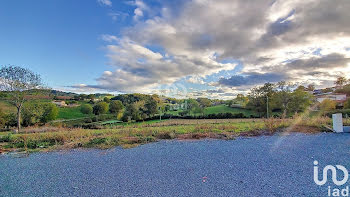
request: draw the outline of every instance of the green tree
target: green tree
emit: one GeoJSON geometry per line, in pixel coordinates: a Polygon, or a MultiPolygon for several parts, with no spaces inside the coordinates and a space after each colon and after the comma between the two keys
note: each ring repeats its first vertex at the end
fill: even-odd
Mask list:
{"type": "MultiPolygon", "coordinates": [[[[271,106],[272,102],[272,99],[271,99],[275,93],[275,85],[271,83],[265,83],[263,86],[254,88],[251,91],[248,96],[249,100],[248,105],[247,103],[247,108],[257,111],[260,115],[266,115],[267,111],[267,104],[271,106]]],[[[269,114],[271,111],[271,107],[270,108],[269,106],[268,110],[269,114]]]]}
{"type": "Polygon", "coordinates": [[[81,104],[80,111],[84,114],[92,114],[93,112],[93,107],[89,104],[83,104],[82,106],[81,104]]]}
{"type": "Polygon", "coordinates": [[[116,114],[120,113],[123,110],[124,106],[121,101],[117,100],[112,100],[111,102],[110,100],[109,109],[110,113],[116,114]]]}
{"type": "Polygon", "coordinates": [[[158,113],[157,101],[153,99],[149,99],[151,100],[147,100],[145,104],[146,111],[145,111],[147,115],[148,116],[150,117],[156,115],[154,114],[158,113]]]}
{"type": "Polygon", "coordinates": [[[319,107],[322,112],[324,112],[336,109],[336,102],[332,100],[328,99],[323,100],[320,104],[319,107]]]}
{"type": "Polygon", "coordinates": [[[239,106],[246,107],[247,103],[249,102],[249,98],[245,96],[242,94],[238,94],[235,99],[232,100],[232,104],[229,106],[232,106],[234,104],[241,105],[239,106]]]}
{"type": "Polygon", "coordinates": [[[104,102],[100,102],[96,104],[93,108],[93,113],[96,115],[104,114],[107,113],[109,108],[108,107],[108,103],[104,102]]]}
{"type": "Polygon", "coordinates": [[[304,90],[304,89],[297,88],[297,89],[293,91],[292,95],[292,99],[290,103],[289,104],[289,110],[290,114],[289,115],[296,113],[303,112],[308,108],[310,107],[313,101],[313,95],[305,91],[304,90]]]}
{"type": "Polygon", "coordinates": [[[56,105],[52,103],[48,103],[43,106],[43,113],[41,118],[41,122],[44,123],[48,123],[46,122],[52,121],[56,119],[58,115],[58,111],[59,111],[57,106],[56,105]]]}
{"type": "Polygon", "coordinates": [[[141,120],[141,116],[139,108],[136,103],[132,103],[134,104],[128,104],[126,107],[126,109],[122,119],[123,121],[127,122],[131,120],[137,120],[135,121],[141,120]]]}
{"type": "Polygon", "coordinates": [[[9,114],[5,114],[5,126],[8,128],[17,126],[17,115],[14,113],[7,113],[9,114]]]}
{"type": "Polygon", "coordinates": [[[23,119],[22,124],[25,126],[29,126],[40,123],[43,115],[44,113],[44,109],[41,103],[37,102],[26,102],[23,107],[22,118],[23,119]]]}
{"type": "Polygon", "coordinates": [[[198,102],[201,108],[203,108],[210,107],[212,104],[211,100],[207,98],[197,98],[197,102],[198,102]]]}
{"type": "Polygon", "coordinates": [[[111,100],[107,97],[104,97],[103,101],[107,103],[110,103],[111,100]]]}
{"type": "Polygon", "coordinates": [[[192,113],[196,114],[194,113],[201,113],[201,111],[202,111],[198,102],[194,99],[189,99],[188,98],[187,103],[188,110],[190,114],[192,113]]]}
{"type": "Polygon", "coordinates": [[[28,69],[23,68],[15,66],[3,66],[0,70],[0,79],[1,77],[0,90],[3,91],[7,91],[10,97],[9,101],[17,108],[17,129],[16,133],[20,131],[21,123],[21,114],[23,105],[29,92],[29,90],[38,89],[42,84],[40,76],[36,74],[28,69]]]}
{"type": "Polygon", "coordinates": [[[292,90],[294,86],[294,84],[288,83],[284,81],[282,81],[277,83],[276,91],[271,100],[272,102],[272,106],[277,107],[277,106],[280,107],[283,113],[283,117],[286,117],[288,113],[289,107],[289,105],[293,98],[292,94],[292,90]]]}

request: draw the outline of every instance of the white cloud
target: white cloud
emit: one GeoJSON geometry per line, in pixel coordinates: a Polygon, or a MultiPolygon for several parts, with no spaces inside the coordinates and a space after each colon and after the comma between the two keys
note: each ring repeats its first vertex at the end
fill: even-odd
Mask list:
{"type": "Polygon", "coordinates": [[[97,0],[98,3],[102,5],[108,6],[112,6],[112,4],[111,0],[97,0]]]}
{"type": "Polygon", "coordinates": [[[136,8],[134,11],[134,15],[135,13],[134,18],[136,20],[137,20],[142,17],[143,17],[143,12],[140,8],[136,8]]]}
{"type": "MultiPolygon", "coordinates": [[[[98,88],[125,91],[149,91],[161,84],[170,84],[184,78],[193,82],[206,76],[222,70],[229,70],[235,68],[235,64],[222,64],[223,60],[232,59],[241,61],[244,67],[239,75],[254,76],[253,72],[261,76],[274,76],[283,72],[283,79],[288,79],[322,85],[328,84],[342,71],[350,75],[350,71],[347,69],[350,43],[350,1],[346,0],[331,1],[327,0],[265,0],[257,1],[235,0],[199,0],[187,1],[182,5],[165,6],[156,14],[149,16],[150,8],[143,1],[137,0],[132,2],[136,19],[141,19],[134,26],[124,29],[123,33],[117,43],[106,47],[110,65],[115,67],[112,75],[103,75],[98,81],[98,88]],[[308,63],[314,61],[331,61],[326,58],[331,55],[337,55],[339,58],[336,65],[331,63],[328,67],[313,67],[313,73],[307,67],[308,63]],[[299,68],[305,66],[305,69],[297,69],[289,63],[300,60],[299,68]]],[[[234,92],[243,90],[239,87],[235,87],[234,92]]],[[[226,89],[227,93],[234,94],[226,89]]]]}
{"type": "Polygon", "coordinates": [[[113,42],[118,41],[118,38],[116,36],[105,34],[104,34],[100,36],[100,40],[101,39],[104,41],[109,42],[113,42]]]}

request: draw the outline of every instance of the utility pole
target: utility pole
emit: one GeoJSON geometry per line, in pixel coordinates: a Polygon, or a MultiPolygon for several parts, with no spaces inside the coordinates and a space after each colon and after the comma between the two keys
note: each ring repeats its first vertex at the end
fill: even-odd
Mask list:
{"type": "Polygon", "coordinates": [[[267,118],[269,118],[269,98],[267,94],[266,98],[267,96],[267,118]]]}

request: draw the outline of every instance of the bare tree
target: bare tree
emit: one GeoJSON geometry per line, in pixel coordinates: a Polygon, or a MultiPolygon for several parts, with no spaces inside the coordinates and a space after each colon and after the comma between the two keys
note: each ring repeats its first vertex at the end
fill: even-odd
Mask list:
{"type": "Polygon", "coordinates": [[[21,112],[23,104],[26,100],[26,96],[29,94],[29,90],[38,89],[42,84],[40,75],[36,74],[30,70],[16,66],[3,66],[0,70],[0,90],[5,91],[10,97],[9,101],[17,108],[17,129],[16,133],[20,131],[21,123],[21,112]]]}
{"type": "Polygon", "coordinates": [[[336,85],[340,88],[344,87],[342,86],[345,85],[347,83],[347,79],[345,77],[341,76],[339,76],[335,82],[335,86],[336,85]]]}

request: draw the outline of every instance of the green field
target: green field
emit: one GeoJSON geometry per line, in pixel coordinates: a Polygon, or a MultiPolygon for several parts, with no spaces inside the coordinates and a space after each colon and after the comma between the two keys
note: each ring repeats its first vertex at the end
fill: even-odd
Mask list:
{"type": "Polygon", "coordinates": [[[80,118],[88,117],[92,116],[88,114],[84,114],[80,111],[80,107],[61,107],[63,108],[59,108],[59,111],[57,119],[73,119],[80,118]]]}
{"type": "MultiPolygon", "coordinates": [[[[247,109],[237,108],[228,107],[227,105],[221,104],[223,105],[219,105],[205,108],[204,111],[204,113],[205,115],[223,113],[230,113],[235,114],[242,113],[246,116],[255,115],[257,115],[257,113],[253,111],[247,109]]],[[[166,114],[179,115],[179,111],[180,112],[184,110],[179,110],[177,111],[167,111],[166,114]]],[[[200,114],[195,114],[198,115],[202,115],[200,114]]]]}
{"type": "Polygon", "coordinates": [[[250,110],[239,108],[235,108],[229,107],[225,105],[216,105],[218,106],[214,106],[206,108],[205,107],[205,112],[204,112],[206,115],[211,114],[226,113],[230,113],[235,114],[242,113],[247,116],[252,115],[256,115],[256,112],[250,110]]]}

